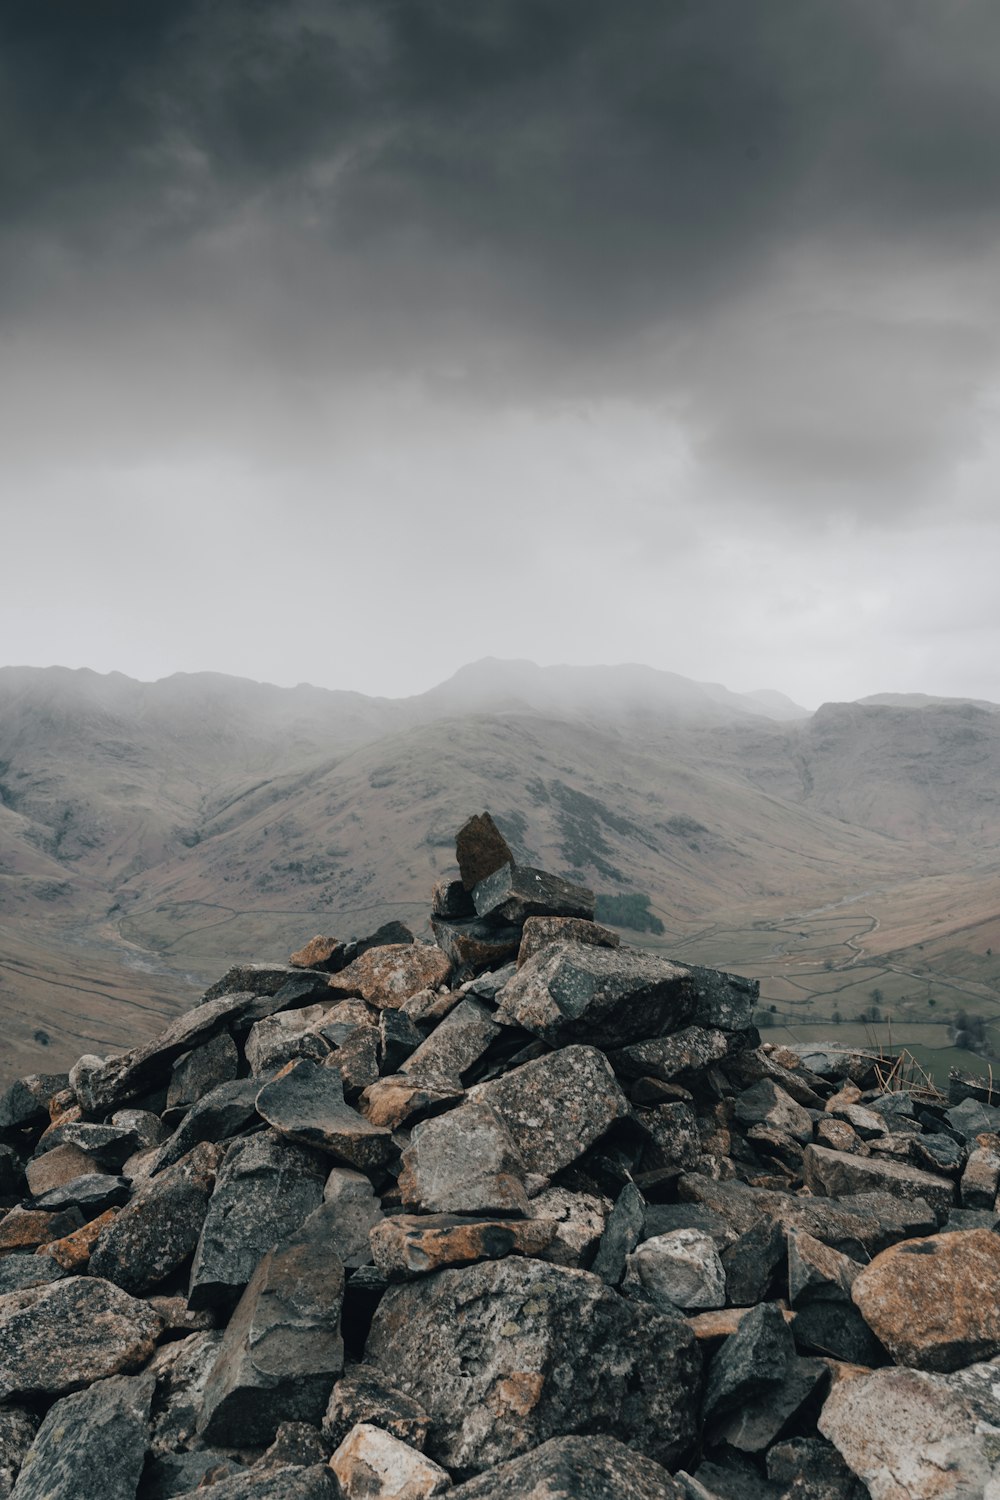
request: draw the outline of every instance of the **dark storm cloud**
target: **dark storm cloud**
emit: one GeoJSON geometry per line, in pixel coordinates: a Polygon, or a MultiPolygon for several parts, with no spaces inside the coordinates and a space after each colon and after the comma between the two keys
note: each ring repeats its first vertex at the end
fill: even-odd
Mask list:
{"type": "MultiPolygon", "coordinates": [[[[999,8],[987,0],[582,0],[199,0],[9,0],[0,17],[3,77],[0,135],[3,276],[7,322],[109,306],[120,321],[206,316],[277,359],[455,375],[456,388],[625,394],[686,403],[704,453],[791,484],[823,457],[845,480],[879,480],[952,455],[969,437],[961,416],[997,349],[993,310],[973,274],[966,300],[930,323],[873,308],[790,319],[783,271],[792,256],[815,257],[809,299],[836,290],[841,265],[873,243],[932,264],[957,256],[973,262],[993,248],[1000,205],[999,8]],[[977,325],[980,346],[967,356],[947,354],[977,325]],[[907,412],[892,397],[901,373],[912,391],[907,412]]],[[[874,282],[889,290],[895,272],[884,255],[874,282]]]]}

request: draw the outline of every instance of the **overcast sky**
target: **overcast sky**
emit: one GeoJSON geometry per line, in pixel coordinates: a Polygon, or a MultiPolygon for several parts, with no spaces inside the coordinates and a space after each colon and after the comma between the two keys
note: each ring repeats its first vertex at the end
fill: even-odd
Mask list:
{"type": "Polygon", "coordinates": [[[773,686],[808,704],[889,689],[1000,698],[1000,6],[989,0],[236,0],[4,0],[0,27],[0,663],[84,665],[148,678],[201,669],[395,695],[420,691],[484,654],[571,663],[640,661],[739,689],[773,686]]]}

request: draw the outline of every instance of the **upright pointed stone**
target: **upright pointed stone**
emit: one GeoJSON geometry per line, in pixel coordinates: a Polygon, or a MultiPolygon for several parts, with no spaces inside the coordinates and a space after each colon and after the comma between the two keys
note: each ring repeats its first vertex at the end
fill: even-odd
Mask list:
{"type": "Polygon", "coordinates": [[[469,892],[482,880],[513,861],[514,856],[488,811],[469,818],[456,834],[456,856],[463,888],[469,892]]]}

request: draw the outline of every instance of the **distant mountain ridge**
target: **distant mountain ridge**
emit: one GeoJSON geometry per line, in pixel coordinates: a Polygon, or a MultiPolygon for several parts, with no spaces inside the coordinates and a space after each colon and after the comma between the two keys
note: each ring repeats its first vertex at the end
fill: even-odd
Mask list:
{"type": "MultiPolygon", "coordinates": [[[[358,936],[390,917],[421,921],[427,883],[446,872],[451,831],[472,811],[491,807],[521,860],[566,873],[611,896],[640,889],[667,930],[664,945],[838,903],[873,888],[896,889],[979,871],[976,921],[985,920],[1000,865],[1000,714],[968,702],[825,704],[812,715],[772,690],[743,694],[641,666],[553,668],[489,659],[410,699],[393,700],[311,687],[283,688],[215,674],[178,674],[155,683],[68,669],[0,668],[0,1009],[17,1071],[87,1047],[100,1050],[136,1033],[136,1016],[115,1020],[131,1004],[158,1025],[221,964],[248,951],[280,955],[319,931],[358,936]]],[[[949,931],[969,918],[958,909],[941,917],[949,931]]],[[[887,917],[879,940],[892,940],[887,917]]]]}

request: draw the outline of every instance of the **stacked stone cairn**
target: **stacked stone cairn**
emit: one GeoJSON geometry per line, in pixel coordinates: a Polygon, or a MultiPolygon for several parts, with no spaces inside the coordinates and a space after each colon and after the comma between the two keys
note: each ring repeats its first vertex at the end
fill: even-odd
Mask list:
{"type": "Polygon", "coordinates": [[[67,1075],[22,1078],[0,1100],[0,1491],[16,1500],[160,1500],[209,1492],[214,1500],[417,1500],[446,1493],[461,1500],[927,1500],[1000,1495],[1000,1111],[987,1100],[886,1086],[870,1056],[762,1045],[752,1023],[756,985],[627,947],[595,921],[591,892],[516,862],[488,815],[471,819],[457,837],[460,878],[434,891],[432,946],[396,926],[352,945],[317,937],[288,964],[235,967],[156,1040],[118,1057],[83,1057],[67,1075]]]}

